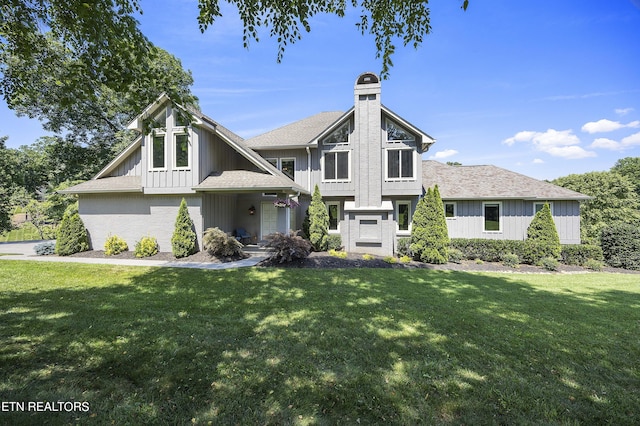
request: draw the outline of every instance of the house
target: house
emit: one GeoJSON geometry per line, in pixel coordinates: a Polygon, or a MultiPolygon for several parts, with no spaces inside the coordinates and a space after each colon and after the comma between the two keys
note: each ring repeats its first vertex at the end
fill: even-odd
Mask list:
{"type": "Polygon", "coordinates": [[[247,140],[243,139],[202,113],[190,111],[194,118],[190,124],[182,121],[179,109],[164,95],[142,112],[128,127],[140,131],[140,136],[91,180],[63,191],[78,194],[80,214],[88,230],[93,248],[101,248],[109,235],[119,235],[131,246],[144,235],[156,236],[162,251],[168,251],[179,204],[182,198],[186,200],[199,242],[205,229],[216,226],[228,232],[245,229],[256,243],[272,232],[300,229],[315,185],[319,187],[329,213],[329,232],[339,234],[346,251],[387,255],[394,252],[398,238],[410,236],[412,213],[426,188],[438,184],[445,204],[450,237],[525,239],[527,227],[541,203],[550,202],[562,243],[579,243],[579,202],[589,197],[492,166],[455,167],[421,159],[436,140],[382,104],[380,79],[374,73],[364,73],[355,81],[353,106],[347,112],[323,112],[247,140]],[[286,199],[296,199],[301,207],[292,209],[278,207],[286,199]],[[154,122],[153,129],[145,132],[144,122],[154,122]]]}

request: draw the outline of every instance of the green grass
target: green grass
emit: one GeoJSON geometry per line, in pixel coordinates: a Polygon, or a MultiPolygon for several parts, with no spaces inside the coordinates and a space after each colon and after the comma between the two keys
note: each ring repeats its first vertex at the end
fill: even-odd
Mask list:
{"type": "Polygon", "coordinates": [[[640,288],[637,275],[588,274],[572,275],[477,274],[422,270],[362,269],[352,270],[254,269],[215,271],[13,261],[0,262],[0,401],[88,401],[91,409],[86,413],[0,413],[0,423],[7,424],[344,424],[640,424],[640,288]]]}
{"type": "Polygon", "coordinates": [[[0,242],[30,241],[35,240],[41,240],[41,237],[34,225],[30,223],[24,223],[18,228],[5,233],[0,233],[0,242]]]}

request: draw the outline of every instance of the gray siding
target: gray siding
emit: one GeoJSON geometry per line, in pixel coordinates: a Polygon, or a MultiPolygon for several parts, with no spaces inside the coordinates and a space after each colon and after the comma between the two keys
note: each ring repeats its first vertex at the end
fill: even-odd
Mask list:
{"type": "Polygon", "coordinates": [[[198,129],[198,136],[200,152],[199,165],[199,179],[198,183],[205,179],[212,172],[238,169],[249,170],[257,170],[256,166],[249,161],[237,152],[217,135],[202,129],[198,129]]]}
{"type": "Polygon", "coordinates": [[[123,176],[142,176],[142,157],[141,148],[138,148],[124,159],[109,175],[110,177],[123,176]]]}
{"type": "MultiPolygon", "coordinates": [[[[134,249],[135,243],[145,236],[157,237],[161,252],[171,252],[171,237],[173,233],[174,226],[182,196],[157,196],[137,194],[80,194],[79,199],[79,213],[89,233],[93,250],[103,250],[108,236],[117,235],[126,241],[130,250],[134,249]]],[[[198,247],[201,247],[201,240],[203,229],[201,198],[197,196],[185,196],[198,239],[198,247]]]]}
{"type": "Polygon", "coordinates": [[[308,156],[306,150],[302,149],[292,149],[288,150],[263,150],[258,153],[265,159],[280,159],[295,158],[295,166],[294,181],[302,187],[313,191],[313,186],[309,187],[310,175],[308,168],[308,156]]]}
{"type": "MultiPolygon", "coordinates": [[[[456,202],[457,213],[455,218],[447,218],[448,229],[450,238],[476,238],[522,240],[526,239],[527,229],[533,217],[534,202],[523,200],[495,200],[501,202],[501,231],[484,231],[483,200],[463,200],[456,202]]],[[[580,244],[580,226],[579,205],[578,201],[554,201],[552,211],[555,224],[562,244],[580,244]]],[[[455,200],[444,200],[447,202],[455,200]]]]}

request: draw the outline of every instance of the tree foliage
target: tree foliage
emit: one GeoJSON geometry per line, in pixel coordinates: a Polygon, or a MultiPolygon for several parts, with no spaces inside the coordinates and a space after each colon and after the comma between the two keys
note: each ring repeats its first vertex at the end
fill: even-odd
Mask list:
{"type": "Polygon", "coordinates": [[[65,214],[58,229],[56,239],[56,246],[55,250],[57,255],[65,256],[89,250],[89,243],[87,231],[77,209],[73,208],[69,208],[65,214]]]}
{"type": "Polygon", "coordinates": [[[412,221],[411,241],[410,250],[413,254],[415,259],[426,263],[441,264],[448,262],[448,252],[449,240],[443,203],[437,185],[434,189],[428,188],[427,193],[419,201],[413,216],[412,221]]]}
{"type": "Polygon", "coordinates": [[[527,241],[533,241],[541,243],[547,251],[547,255],[544,257],[550,257],[555,259],[559,258],[562,250],[559,237],[551,212],[549,204],[545,203],[542,209],[536,213],[527,230],[527,241]]]}
{"type": "Polygon", "coordinates": [[[612,168],[611,171],[618,173],[628,178],[634,185],[636,194],[640,197],[640,157],[624,157],[626,158],[619,159],[612,168]]]}
{"type": "Polygon", "coordinates": [[[594,197],[581,203],[581,238],[584,243],[595,243],[599,241],[602,229],[617,222],[636,223],[640,220],[640,200],[635,191],[634,184],[627,177],[614,172],[591,172],[583,174],[574,174],[556,179],[551,183],[594,197]]]}
{"type": "Polygon", "coordinates": [[[323,200],[317,184],[316,183],[309,208],[309,239],[315,251],[326,251],[328,246],[328,236],[329,218],[327,208],[323,200]]]}
{"type": "Polygon", "coordinates": [[[183,198],[180,204],[171,241],[173,255],[177,258],[183,258],[195,253],[197,250],[197,237],[194,229],[194,225],[188,211],[186,200],[183,198]]]}

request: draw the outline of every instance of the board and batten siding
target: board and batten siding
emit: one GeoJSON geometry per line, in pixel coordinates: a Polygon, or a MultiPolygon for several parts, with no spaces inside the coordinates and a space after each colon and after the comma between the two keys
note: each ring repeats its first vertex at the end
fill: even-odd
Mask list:
{"type": "Polygon", "coordinates": [[[232,194],[203,194],[203,215],[204,229],[216,227],[226,232],[232,232],[235,227],[237,213],[236,208],[238,195],[232,194]]]}
{"type": "Polygon", "coordinates": [[[123,176],[142,176],[142,157],[141,150],[142,149],[138,148],[125,158],[109,175],[110,177],[123,176]]]}
{"type": "MultiPolygon", "coordinates": [[[[309,188],[309,176],[310,174],[308,170],[308,156],[306,150],[302,149],[292,149],[290,150],[261,150],[259,153],[262,157],[269,160],[274,159],[295,159],[294,181],[296,183],[304,188],[309,188]]],[[[313,191],[313,187],[311,187],[311,191],[313,191]]]]}
{"type": "Polygon", "coordinates": [[[219,172],[227,170],[235,170],[239,169],[248,170],[257,170],[256,166],[241,155],[215,134],[204,129],[197,129],[198,139],[200,152],[199,163],[199,179],[198,184],[213,172],[219,172]]]}
{"type": "MultiPolygon", "coordinates": [[[[526,239],[528,227],[534,217],[534,202],[525,200],[445,200],[445,202],[456,202],[456,217],[447,219],[449,238],[474,238],[520,240],[526,239]],[[484,231],[484,223],[483,202],[501,202],[501,231],[484,231]]],[[[553,218],[562,244],[580,244],[580,222],[579,203],[575,201],[553,201],[553,218]]]]}
{"type": "MultiPolygon", "coordinates": [[[[116,235],[124,239],[127,243],[130,250],[134,249],[135,243],[145,236],[149,236],[157,238],[160,250],[164,252],[172,252],[171,240],[180,203],[183,196],[130,194],[79,194],[79,213],[89,233],[92,248],[96,250],[103,250],[105,243],[109,236],[116,235]]],[[[203,228],[201,196],[185,196],[190,216],[193,221],[198,240],[198,246],[200,250],[203,228]]]]}

